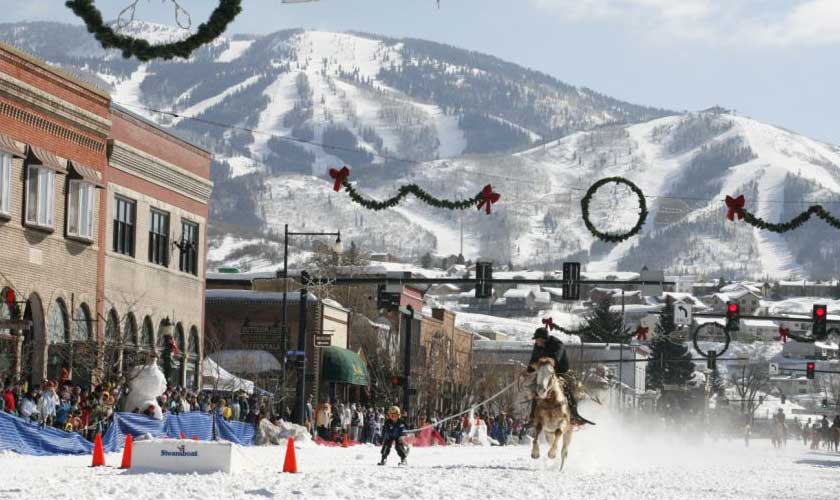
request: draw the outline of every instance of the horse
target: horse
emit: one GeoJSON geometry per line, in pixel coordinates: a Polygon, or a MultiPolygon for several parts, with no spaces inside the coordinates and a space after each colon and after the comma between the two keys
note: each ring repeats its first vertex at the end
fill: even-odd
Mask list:
{"type": "Polygon", "coordinates": [[[780,420],[774,419],[773,423],[771,439],[773,446],[777,448],[780,448],[786,444],[785,427],[784,423],[780,420]]]}
{"type": "Polygon", "coordinates": [[[541,358],[536,364],[536,388],[535,392],[536,406],[534,412],[535,435],[533,441],[531,457],[536,460],[540,457],[539,438],[541,432],[545,432],[550,445],[548,456],[551,460],[555,458],[561,437],[563,442],[561,454],[561,465],[560,470],[562,470],[566,460],[574,426],[571,422],[571,415],[568,402],[564,392],[565,380],[556,376],[554,364],[554,360],[550,358],[541,358]]]}

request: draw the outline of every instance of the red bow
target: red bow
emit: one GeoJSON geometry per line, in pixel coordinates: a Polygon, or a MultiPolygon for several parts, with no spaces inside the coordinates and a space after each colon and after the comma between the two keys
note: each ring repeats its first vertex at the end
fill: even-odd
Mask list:
{"type": "Polygon", "coordinates": [[[345,181],[350,174],[350,170],[346,165],[339,170],[332,168],[329,171],[331,178],[335,179],[334,188],[333,186],[334,191],[338,192],[345,181]]]}
{"type": "Polygon", "coordinates": [[[789,329],[784,327],[780,327],[779,329],[780,339],[785,344],[790,333],[789,329]]]}
{"type": "Polygon", "coordinates": [[[551,330],[557,329],[557,327],[554,323],[552,317],[542,318],[542,322],[546,329],[551,330]]]}
{"type": "Polygon", "coordinates": [[[489,183],[483,189],[481,193],[481,200],[476,208],[479,210],[483,207],[485,207],[486,214],[491,214],[491,205],[494,204],[500,200],[500,194],[493,192],[492,187],[489,183]]]}
{"type": "Polygon", "coordinates": [[[636,330],[635,335],[639,341],[645,341],[647,338],[647,336],[649,329],[648,327],[643,327],[639,325],[636,330]]]}
{"type": "Polygon", "coordinates": [[[728,209],[727,215],[726,216],[728,220],[733,221],[737,215],[739,220],[742,220],[744,216],[745,199],[743,195],[741,195],[736,198],[733,198],[729,196],[726,196],[725,202],[728,209]]]}

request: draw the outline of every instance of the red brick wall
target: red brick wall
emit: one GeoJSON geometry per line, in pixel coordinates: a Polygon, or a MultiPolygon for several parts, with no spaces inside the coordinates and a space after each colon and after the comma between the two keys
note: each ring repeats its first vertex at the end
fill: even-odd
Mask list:
{"type": "Polygon", "coordinates": [[[90,88],[71,80],[61,72],[48,67],[43,63],[33,58],[0,43],[0,71],[43,91],[100,116],[108,117],[110,98],[103,91],[95,91],[90,88]]]}
{"type": "Polygon", "coordinates": [[[146,123],[119,110],[114,110],[111,116],[112,121],[111,138],[136,148],[206,179],[210,179],[210,157],[209,153],[158,130],[146,123]]]}

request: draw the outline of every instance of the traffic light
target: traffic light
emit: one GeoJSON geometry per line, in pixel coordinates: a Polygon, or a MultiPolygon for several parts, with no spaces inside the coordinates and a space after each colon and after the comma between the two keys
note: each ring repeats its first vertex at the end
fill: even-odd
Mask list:
{"type": "Polygon", "coordinates": [[[812,380],[815,378],[815,363],[813,362],[807,362],[806,365],[806,378],[812,380]]]}
{"type": "Polygon", "coordinates": [[[812,324],[812,333],[814,338],[818,340],[824,340],[827,336],[827,306],[820,304],[813,305],[812,324]]]}
{"type": "Polygon", "coordinates": [[[564,262],[563,265],[562,288],[562,300],[567,301],[575,301],[580,300],[580,263],[576,262],[564,262]]]}
{"type": "Polygon", "coordinates": [[[476,278],[475,298],[491,298],[493,286],[492,285],[492,262],[476,262],[476,278]]]}
{"type": "Polygon", "coordinates": [[[786,402],[786,398],[785,394],[781,394],[780,397],[781,404],[784,405],[786,402]]]}
{"type": "Polygon", "coordinates": [[[726,329],[731,332],[732,331],[739,331],[740,317],[740,308],[738,303],[734,302],[727,302],[726,309],[726,329]]]}
{"type": "Polygon", "coordinates": [[[709,350],[707,353],[707,369],[711,370],[715,370],[716,368],[716,362],[717,352],[714,350],[709,350]]]}
{"type": "Polygon", "coordinates": [[[397,386],[403,386],[405,381],[405,377],[396,375],[392,377],[391,384],[396,387],[397,386]]]}
{"type": "Polygon", "coordinates": [[[827,408],[829,406],[829,402],[827,398],[824,398],[821,403],[823,408],[827,408]]]}

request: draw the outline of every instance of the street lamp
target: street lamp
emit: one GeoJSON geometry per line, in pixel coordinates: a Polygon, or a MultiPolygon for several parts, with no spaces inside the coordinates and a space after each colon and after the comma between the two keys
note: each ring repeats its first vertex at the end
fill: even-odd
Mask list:
{"type": "MultiPolygon", "coordinates": [[[[303,358],[298,368],[299,374],[297,388],[297,399],[298,423],[303,425],[305,420],[305,387],[306,363],[305,306],[306,283],[302,283],[301,296],[301,313],[299,319],[298,351],[303,353],[303,358]]],[[[288,337],[288,310],[287,306],[288,280],[288,241],[290,236],[336,236],[334,250],[338,255],[344,251],[340,232],[290,232],[287,223],[284,228],[284,245],[283,278],[284,288],[282,300],[282,314],[283,334],[288,337]]]]}

